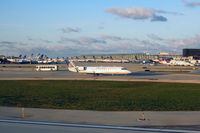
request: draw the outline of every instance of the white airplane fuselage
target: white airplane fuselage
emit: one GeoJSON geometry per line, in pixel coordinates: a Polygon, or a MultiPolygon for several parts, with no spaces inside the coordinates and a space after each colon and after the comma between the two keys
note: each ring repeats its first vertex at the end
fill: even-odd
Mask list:
{"type": "Polygon", "coordinates": [[[132,72],[127,69],[123,67],[109,67],[111,66],[106,67],[102,66],[98,67],[92,66],[75,66],[71,61],[68,68],[69,70],[69,71],[82,73],[95,74],[128,74],[132,72]]]}

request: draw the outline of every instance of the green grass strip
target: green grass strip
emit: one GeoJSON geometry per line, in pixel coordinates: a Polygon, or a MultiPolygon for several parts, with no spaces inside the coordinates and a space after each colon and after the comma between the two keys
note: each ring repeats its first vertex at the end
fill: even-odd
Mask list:
{"type": "Polygon", "coordinates": [[[46,80],[38,81],[4,81],[0,80],[0,106],[9,106],[41,108],[71,109],[82,110],[91,110],[114,111],[183,111],[187,110],[194,111],[200,110],[200,84],[193,84],[171,83],[164,83],[142,82],[130,82],[108,81],[72,81],[68,80],[62,81],[50,81],[46,80]]]}

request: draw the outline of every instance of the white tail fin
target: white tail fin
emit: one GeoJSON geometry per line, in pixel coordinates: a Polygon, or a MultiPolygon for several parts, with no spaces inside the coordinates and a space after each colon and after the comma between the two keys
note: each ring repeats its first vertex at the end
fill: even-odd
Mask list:
{"type": "Polygon", "coordinates": [[[71,68],[75,68],[76,67],[72,61],[70,59],[69,62],[68,67],[71,68]]]}
{"type": "Polygon", "coordinates": [[[74,72],[78,72],[76,67],[74,63],[70,60],[69,59],[68,66],[68,70],[74,72]]]}

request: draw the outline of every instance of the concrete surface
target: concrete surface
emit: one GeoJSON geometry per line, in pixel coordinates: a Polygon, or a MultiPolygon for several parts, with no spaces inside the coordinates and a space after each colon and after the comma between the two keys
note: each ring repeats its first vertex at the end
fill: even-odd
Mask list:
{"type": "MultiPolygon", "coordinates": [[[[153,65],[145,64],[127,63],[93,63],[77,62],[73,62],[78,66],[120,66],[125,67],[131,71],[134,72],[144,72],[145,70],[156,71],[188,71],[199,70],[200,68],[200,66],[190,67],[192,66],[169,66],[161,64],[153,65]]],[[[36,65],[40,65],[38,64],[0,64],[0,71],[10,71],[8,70],[17,71],[33,71],[36,66],[36,65]]],[[[67,64],[54,64],[57,65],[62,70],[67,70],[67,64]]]]}
{"type": "Polygon", "coordinates": [[[200,83],[200,75],[188,73],[179,74],[165,73],[140,73],[133,73],[129,75],[106,75],[96,76],[88,74],[83,74],[65,71],[45,72],[25,71],[0,71],[0,80],[100,80],[119,81],[136,81],[155,82],[164,82],[183,83],[200,83]]]}
{"type": "MultiPolygon", "coordinates": [[[[81,128],[73,127],[55,126],[42,125],[26,124],[8,123],[0,123],[0,129],[1,133],[35,133],[144,133],[144,131],[140,132],[141,131],[125,130],[110,129],[106,129],[88,128],[81,128]]],[[[148,130],[148,133],[152,133],[154,132],[149,132],[148,130]]]]}
{"type": "Polygon", "coordinates": [[[0,119],[19,119],[37,121],[59,122],[79,123],[86,124],[95,124],[106,125],[127,126],[144,126],[142,127],[151,126],[193,126],[200,125],[200,112],[198,111],[183,112],[178,111],[170,112],[164,112],[138,111],[137,112],[133,111],[116,112],[96,111],[90,111],[68,110],[45,109],[25,108],[25,116],[26,117],[22,118],[22,112],[21,108],[11,107],[0,107],[0,119]],[[142,116],[143,112],[145,117],[146,121],[141,121],[142,116]]]}
{"type": "Polygon", "coordinates": [[[132,73],[128,75],[106,75],[96,76],[92,75],[84,74],[69,72],[67,70],[67,65],[65,64],[56,64],[63,69],[59,71],[47,72],[39,72],[33,71],[33,68],[37,65],[33,64],[0,64],[0,80],[107,80],[126,81],[130,81],[161,82],[165,82],[196,83],[200,83],[200,67],[196,67],[174,66],[168,66],[159,64],[154,66],[145,64],[122,63],[121,63],[76,63],[76,65],[83,66],[122,66],[127,68],[133,72],[134,73],[132,73]],[[176,73],[158,73],[158,71],[180,71],[176,73]],[[144,72],[145,70],[156,71],[157,71],[157,73],[151,72],[144,72]],[[191,71],[189,72],[181,72],[183,71],[191,71]]]}

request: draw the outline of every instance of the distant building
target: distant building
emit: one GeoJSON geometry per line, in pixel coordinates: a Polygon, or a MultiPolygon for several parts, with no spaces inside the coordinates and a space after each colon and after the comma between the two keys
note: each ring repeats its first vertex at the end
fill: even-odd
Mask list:
{"type": "Polygon", "coordinates": [[[195,57],[199,57],[200,55],[200,49],[183,49],[183,56],[186,57],[192,56],[195,57]]]}
{"type": "Polygon", "coordinates": [[[0,58],[3,59],[6,57],[4,55],[0,55],[0,58]]]}
{"type": "Polygon", "coordinates": [[[159,56],[165,55],[169,55],[170,54],[166,52],[162,52],[158,54],[160,55],[159,56]]]}
{"type": "Polygon", "coordinates": [[[150,53],[148,52],[144,52],[145,55],[150,55],[150,53]]]}

